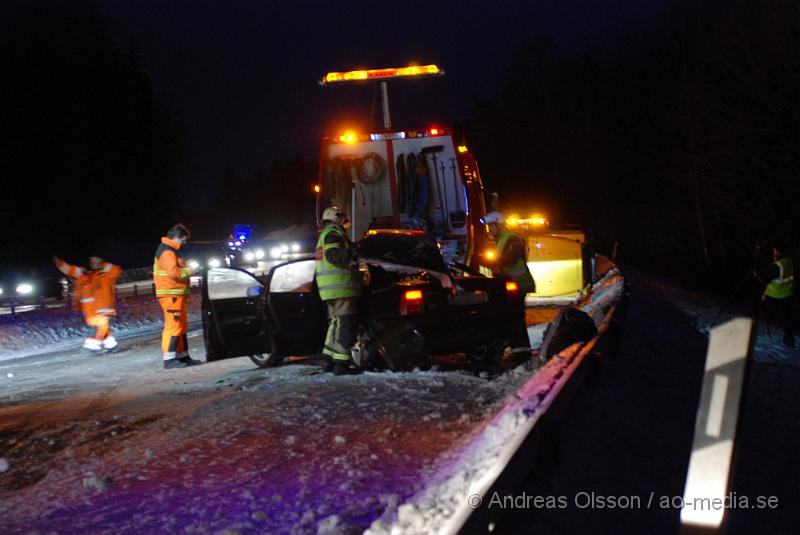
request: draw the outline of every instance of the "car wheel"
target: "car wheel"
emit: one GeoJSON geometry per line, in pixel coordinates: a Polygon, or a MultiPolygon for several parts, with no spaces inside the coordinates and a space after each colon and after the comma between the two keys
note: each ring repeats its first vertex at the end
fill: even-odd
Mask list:
{"type": "Polygon", "coordinates": [[[265,353],[253,355],[249,356],[250,360],[259,367],[264,368],[274,367],[280,365],[283,361],[285,357],[277,354],[273,352],[274,353],[265,353]]]}
{"type": "Polygon", "coordinates": [[[467,353],[467,356],[470,361],[483,364],[494,363],[498,363],[503,357],[507,343],[506,339],[494,339],[484,344],[478,345],[471,351],[467,353]]]}

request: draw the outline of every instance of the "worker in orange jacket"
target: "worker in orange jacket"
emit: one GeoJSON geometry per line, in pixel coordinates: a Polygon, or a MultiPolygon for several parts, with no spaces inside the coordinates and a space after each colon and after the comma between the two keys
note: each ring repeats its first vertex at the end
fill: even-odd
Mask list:
{"type": "Polygon", "coordinates": [[[58,269],[73,280],[74,288],[73,299],[79,304],[87,325],[95,329],[94,337],[87,337],[82,348],[96,354],[103,352],[110,353],[118,350],[118,343],[111,332],[110,326],[111,320],[117,316],[116,305],[116,291],[115,284],[121,273],[121,267],[105,261],[96,256],[89,257],[89,268],[71,265],[55,255],[53,261],[58,269]]]}
{"type": "Polygon", "coordinates": [[[194,274],[194,270],[186,265],[179,249],[188,241],[190,234],[187,228],[179,222],[167,232],[167,236],[161,238],[161,243],[155,253],[153,272],[156,296],[164,312],[164,326],[162,337],[163,365],[165,369],[181,368],[201,364],[189,356],[187,335],[188,325],[188,302],[190,295],[190,277],[194,274]]]}

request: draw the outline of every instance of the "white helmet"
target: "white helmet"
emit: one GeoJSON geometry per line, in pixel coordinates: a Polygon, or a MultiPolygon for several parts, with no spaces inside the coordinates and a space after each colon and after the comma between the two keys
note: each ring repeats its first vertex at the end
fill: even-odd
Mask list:
{"type": "Polygon", "coordinates": [[[505,222],[505,217],[501,212],[497,211],[492,211],[487,214],[483,219],[484,224],[488,225],[494,223],[502,226],[505,222]]]}
{"type": "Polygon", "coordinates": [[[322,222],[328,221],[333,222],[340,225],[346,221],[346,215],[345,211],[336,206],[332,206],[327,208],[323,211],[322,218],[322,222]]]}

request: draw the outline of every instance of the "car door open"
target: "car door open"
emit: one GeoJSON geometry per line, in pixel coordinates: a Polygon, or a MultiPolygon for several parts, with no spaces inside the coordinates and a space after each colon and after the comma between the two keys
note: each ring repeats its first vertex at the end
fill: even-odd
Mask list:
{"type": "Polygon", "coordinates": [[[269,331],[269,324],[265,312],[264,285],[248,272],[237,268],[210,268],[203,273],[202,309],[204,338],[208,361],[270,352],[272,342],[269,331]]]}
{"type": "Polygon", "coordinates": [[[273,268],[269,278],[269,291],[267,297],[267,307],[280,340],[278,350],[283,346],[288,354],[312,354],[321,350],[325,331],[325,311],[314,283],[315,260],[311,259],[304,259],[279,265],[273,268]]]}

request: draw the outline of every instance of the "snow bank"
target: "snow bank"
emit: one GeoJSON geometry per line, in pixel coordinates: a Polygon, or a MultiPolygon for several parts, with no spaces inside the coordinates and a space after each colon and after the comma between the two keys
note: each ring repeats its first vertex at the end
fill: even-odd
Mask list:
{"type": "MultiPolygon", "coordinates": [[[[454,460],[444,465],[423,489],[397,508],[397,512],[390,512],[374,522],[366,532],[371,535],[425,533],[457,533],[499,476],[538,420],[547,410],[565,384],[594,345],[595,339],[586,344],[573,344],[551,359],[543,366],[512,395],[508,397],[505,405],[491,421],[462,451],[454,460]]],[[[605,331],[612,310],[624,291],[624,281],[618,269],[611,269],[594,287],[590,300],[580,307],[593,318],[601,333],[605,331]]],[[[540,333],[541,328],[528,329],[532,337],[540,333]]],[[[511,373],[518,374],[526,373],[523,366],[511,373]]]]}
{"type": "MultiPolygon", "coordinates": [[[[673,305],[690,318],[697,331],[707,336],[711,328],[731,320],[735,317],[743,315],[741,311],[732,310],[712,301],[707,297],[697,293],[672,288],[669,293],[673,305]]],[[[753,359],[756,363],[765,364],[784,364],[800,368],[800,355],[796,348],[789,348],[782,343],[783,331],[781,326],[769,323],[763,319],[759,319],[753,345],[753,359]]],[[[639,274],[639,278],[645,280],[647,284],[656,287],[664,286],[654,276],[650,275],[639,274]]]]}
{"type": "MultiPolygon", "coordinates": [[[[80,311],[66,308],[49,309],[44,316],[35,314],[11,324],[0,325],[0,361],[81,346],[84,339],[92,334],[93,330],[87,327],[80,311]]],[[[163,313],[158,303],[153,296],[141,296],[118,301],[118,317],[112,324],[112,331],[118,340],[160,330],[163,324],[163,313]]],[[[189,323],[199,321],[199,297],[189,302],[189,323]]]]}

